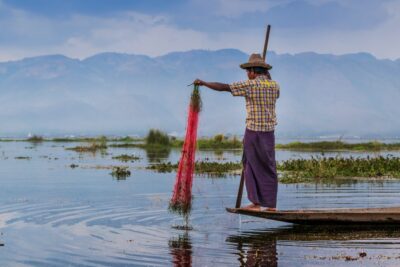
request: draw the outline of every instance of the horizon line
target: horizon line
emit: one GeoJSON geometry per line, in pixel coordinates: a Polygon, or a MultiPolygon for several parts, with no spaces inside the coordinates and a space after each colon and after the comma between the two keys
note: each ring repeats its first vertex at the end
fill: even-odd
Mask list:
{"type": "MultiPolygon", "coordinates": [[[[219,49],[194,49],[178,51],[174,51],[170,52],[157,56],[151,56],[143,54],[139,54],[122,52],[110,51],[106,51],[98,53],[82,58],[71,57],[67,55],[61,54],[43,54],[32,56],[24,57],[17,59],[13,59],[4,61],[0,61],[0,64],[16,62],[43,57],[61,56],[69,59],[81,61],[81,62],[93,57],[104,54],[114,54],[132,56],[142,56],[154,59],[167,56],[171,54],[178,53],[187,53],[200,51],[207,52],[217,52],[225,50],[232,50],[240,52],[244,54],[249,55],[249,54],[239,49],[235,48],[223,48],[219,49]]],[[[369,52],[362,51],[350,53],[341,54],[327,53],[322,53],[311,51],[306,51],[295,53],[278,53],[272,50],[267,53],[272,53],[281,56],[289,55],[290,56],[297,56],[305,54],[313,54],[323,56],[332,56],[339,57],[352,55],[365,54],[371,56],[377,60],[388,60],[394,62],[399,61],[400,57],[396,59],[384,58],[379,58],[375,55],[369,52]]]]}

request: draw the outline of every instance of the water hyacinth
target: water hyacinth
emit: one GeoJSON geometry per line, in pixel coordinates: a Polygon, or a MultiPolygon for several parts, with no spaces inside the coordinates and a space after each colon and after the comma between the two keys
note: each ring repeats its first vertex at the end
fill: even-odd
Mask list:
{"type": "Polygon", "coordinates": [[[383,157],[384,156],[372,157],[368,157],[364,158],[357,158],[351,157],[347,158],[337,157],[313,157],[310,159],[295,159],[284,161],[278,165],[278,170],[285,172],[280,182],[288,183],[307,182],[322,180],[327,180],[342,177],[346,178],[361,177],[379,178],[383,177],[400,178],[400,158],[391,156],[383,157]]]}

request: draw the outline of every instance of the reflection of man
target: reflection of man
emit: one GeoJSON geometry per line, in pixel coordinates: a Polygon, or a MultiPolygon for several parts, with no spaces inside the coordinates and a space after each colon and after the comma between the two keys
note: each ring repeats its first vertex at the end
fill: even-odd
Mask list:
{"type": "Polygon", "coordinates": [[[197,85],[205,86],[216,91],[224,91],[231,92],[233,96],[241,96],[245,97],[247,114],[246,123],[246,129],[244,139],[244,166],[246,187],[249,200],[253,203],[245,207],[249,209],[261,210],[268,210],[272,211],[276,210],[277,186],[277,177],[275,157],[275,142],[274,131],[276,124],[275,104],[278,97],[280,88],[278,84],[272,80],[268,70],[273,68],[265,62],[259,54],[252,54],[247,62],[239,66],[247,71],[248,80],[240,82],[236,82],[230,85],[216,82],[206,82],[198,79],[193,82],[197,85]]]}
{"type": "Polygon", "coordinates": [[[263,266],[274,267],[278,266],[277,243],[277,234],[273,232],[268,233],[248,234],[248,233],[237,235],[227,237],[227,243],[234,246],[233,247],[237,250],[236,254],[240,257],[237,258],[241,266],[263,266]]]}

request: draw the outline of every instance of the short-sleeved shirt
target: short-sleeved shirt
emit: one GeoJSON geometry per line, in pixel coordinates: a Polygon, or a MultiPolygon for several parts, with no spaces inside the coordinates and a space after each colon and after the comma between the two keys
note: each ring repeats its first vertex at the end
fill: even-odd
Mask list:
{"type": "Polygon", "coordinates": [[[246,108],[247,112],[246,123],[246,128],[250,130],[267,132],[270,131],[274,131],[275,127],[277,124],[275,109],[276,100],[279,98],[280,90],[278,83],[272,80],[269,80],[267,76],[261,75],[252,80],[248,80],[239,82],[235,82],[229,85],[233,96],[244,96],[246,100],[246,108]]]}

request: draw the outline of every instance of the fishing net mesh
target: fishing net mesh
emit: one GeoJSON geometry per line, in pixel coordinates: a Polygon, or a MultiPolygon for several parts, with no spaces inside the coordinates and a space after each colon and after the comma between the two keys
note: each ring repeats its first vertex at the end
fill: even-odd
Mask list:
{"type": "Polygon", "coordinates": [[[192,187],[195,162],[195,155],[197,139],[197,132],[199,116],[202,106],[198,85],[195,84],[191,97],[185,138],[178,167],[173,193],[170,203],[169,208],[172,212],[185,215],[189,214],[191,209],[192,195],[192,187]]]}

